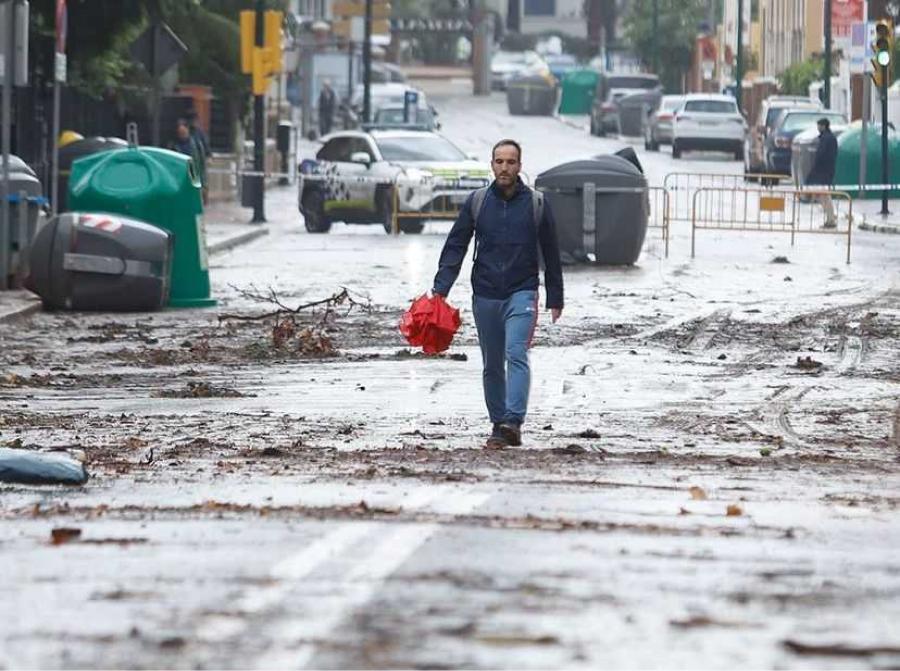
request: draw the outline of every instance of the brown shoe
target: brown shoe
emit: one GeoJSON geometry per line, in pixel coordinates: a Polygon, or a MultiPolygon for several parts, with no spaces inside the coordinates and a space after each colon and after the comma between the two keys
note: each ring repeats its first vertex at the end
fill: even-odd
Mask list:
{"type": "Polygon", "coordinates": [[[500,429],[500,424],[496,423],[493,426],[491,435],[487,440],[485,446],[486,449],[503,449],[509,446],[500,429]]]}
{"type": "Polygon", "coordinates": [[[522,444],[521,439],[521,431],[519,426],[511,423],[501,423],[498,428],[500,436],[505,440],[508,445],[513,446],[519,446],[522,444]]]}

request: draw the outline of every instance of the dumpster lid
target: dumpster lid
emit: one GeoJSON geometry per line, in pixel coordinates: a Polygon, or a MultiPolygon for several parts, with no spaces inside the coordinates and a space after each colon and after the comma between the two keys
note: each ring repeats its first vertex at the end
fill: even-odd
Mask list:
{"type": "Polygon", "coordinates": [[[548,88],[556,88],[556,81],[551,82],[542,75],[533,73],[527,73],[523,74],[518,74],[510,78],[506,87],[515,86],[536,85],[548,88]]]}
{"type": "Polygon", "coordinates": [[[602,155],[589,159],[574,161],[556,166],[540,174],[535,181],[537,187],[569,189],[581,187],[585,182],[591,182],[601,188],[616,187],[647,187],[646,179],[639,169],[627,159],[617,155],[602,155]]]}

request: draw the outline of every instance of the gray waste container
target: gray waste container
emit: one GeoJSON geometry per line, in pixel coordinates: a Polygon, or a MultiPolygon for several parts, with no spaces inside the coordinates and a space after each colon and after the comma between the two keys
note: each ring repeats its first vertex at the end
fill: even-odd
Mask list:
{"type": "Polygon", "coordinates": [[[649,215],[649,204],[646,178],[634,164],[621,156],[609,155],[562,164],[540,174],[535,181],[535,187],[545,193],[556,220],[558,240],[563,261],[568,263],[589,261],[588,254],[593,254],[595,263],[607,265],[630,265],[637,261],[645,238],[649,215]]]}
{"type": "Polygon", "coordinates": [[[650,115],[660,105],[661,95],[656,90],[634,94],[620,98],[617,102],[619,121],[619,130],[621,135],[632,137],[643,137],[645,125],[650,115]]]}
{"type": "Polygon", "coordinates": [[[8,255],[4,266],[11,277],[22,277],[27,271],[27,249],[37,231],[39,219],[48,202],[43,195],[43,189],[33,170],[18,157],[11,155],[9,165],[10,169],[9,192],[9,221],[5,239],[8,241],[8,248],[2,251],[8,255]]]}
{"type": "Polygon", "coordinates": [[[168,232],[146,223],[114,215],[71,212],[52,218],[39,232],[32,245],[30,274],[26,281],[26,287],[41,297],[45,307],[59,309],[122,311],[157,310],[168,302],[174,237],[168,232]]]}
{"type": "Polygon", "coordinates": [[[515,77],[509,81],[506,92],[509,113],[515,115],[552,115],[556,108],[558,93],[558,86],[555,80],[551,82],[539,75],[523,75],[515,77]]]}

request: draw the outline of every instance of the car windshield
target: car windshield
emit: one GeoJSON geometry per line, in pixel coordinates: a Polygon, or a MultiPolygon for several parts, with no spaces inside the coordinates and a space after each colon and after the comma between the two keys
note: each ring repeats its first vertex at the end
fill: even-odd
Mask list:
{"type": "Polygon", "coordinates": [[[658,85],[658,80],[651,78],[619,76],[608,77],[608,87],[613,88],[642,89],[655,89],[658,85]]]}
{"type": "MultiPolygon", "coordinates": [[[[770,107],[767,112],[765,124],[767,129],[772,128],[782,113],[787,109],[799,107],[799,105],[785,106],[778,106],[770,107]]],[[[812,105],[807,106],[810,110],[815,109],[812,105]]]]}
{"type": "Polygon", "coordinates": [[[684,111],[689,112],[713,113],[724,114],[733,114],[737,113],[737,108],[735,102],[724,100],[689,100],[684,105],[684,111]]]}
{"type": "Polygon", "coordinates": [[[670,98],[668,97],[664,97],[661,102],[660,110],[667,111],[673,111],[679,107],[683,103],[683,98],[679,97],[670,98]]]}
{"type": "Polygon", "coordinates": [[[820,118],[827,118],[831,125],[844,125],[846,122],[843,116],[838,114],[829,114],[818,112],[805,112],[803,113],[788,113],[783,120],[779,130],[783,132],[791,132],[807,128],[815,125],[820,118]]]}
{"type": "MultiPolygon", "coordinates": [[[[376,111],[375,123],[382,123],[393,124],[404,123],[404,108],[387,108],[376,111]]],[[[413,113],[408,123],[429,123],[433,120],[430,111],[431,110],[419,108],[412,111],[413,113]]]]}
{"type": "Polygon", "coordinates": [[[377,144],[385,160],[392,161],[458,161],[467,159],[465,154],[453,144],[444,138],[437,135],[424,135],[420,136],[386,137],[376,138],[377,144]]]}

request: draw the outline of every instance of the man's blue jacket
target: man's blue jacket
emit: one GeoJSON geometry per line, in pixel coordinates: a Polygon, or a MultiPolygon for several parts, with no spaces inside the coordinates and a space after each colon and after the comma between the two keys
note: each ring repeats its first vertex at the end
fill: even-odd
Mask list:
{"type": "Polygon", "coordinates": [[[472,211],[472,194],[461,209],[444,245],[433,287],[434,293],[447,296],[458,275],[474,232],[475,248],[472,281],[473,293],[480,297],[503,300],[520,290],[537,290],[539,286],[539,244],[544,259],[547,308],[563,308],[563,277],[553,215],[548,200],[544,201],[542,221],[535,227],[531,190],[518,179],[516,191],[507,201],[495,181],[490,187],[483,202],[476,229],[472,211]]]}

